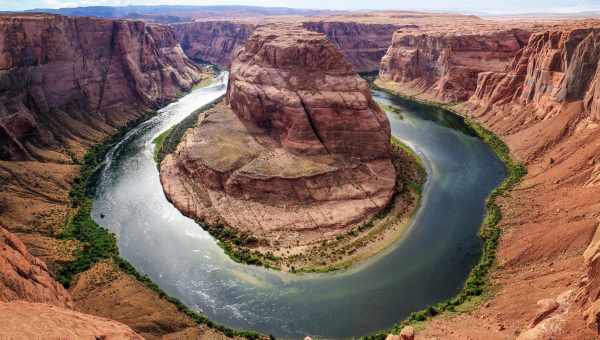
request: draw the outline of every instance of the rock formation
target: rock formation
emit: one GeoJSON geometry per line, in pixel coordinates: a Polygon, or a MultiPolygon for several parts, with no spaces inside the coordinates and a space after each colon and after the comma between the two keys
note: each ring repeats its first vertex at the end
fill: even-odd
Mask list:
{"type": "Polygon", "coordinates": [[[19,300],[23,300],[33,302],[46,303],[58,306],[67,307],[73,307],[72,299],[62,285],[55,281],[44,263],[29,253],[23,243],[17,237],[0,226],[0,302],[9,302],[19,300]]]}
{"type": "Polygon", "coordinates": [[[0,170],[0,301],[9,303],[0,303],[0,334],[15,338],[141,338],[128,327],[120,323],[67,309],[81,310],[97,297],[109,303],[101,304],[94,300],[97,309],[90,312],[118,317],[149,338],[172,334],[176,337],[183,332],[190,336],[213,338],[220,335],[206,327],[200,327],[174,305],[115,266],[110,274],[103,277],[105,286],[123,288],[122,282],[135,287],[135,294],[122,289],[110,292],[111,301],[102,292],[87,272],[82,273],[75,300],[53,277],[52,272],[63,264],[74,260],[74,255],[81,244],[77,241],[58,238],[71,211],[69,204],[69,190],[79,168],[72,158],[80,159],[88,148],[115,133],[118,128],[175,98],[194,84],[209,75],[190,61],[182,51],[171,29],[139,22],[31,14],[1,14],[0,20],[0,170]],[[144,311],[143,315],[129,312],[144,311]]]}
{"type": "Polygon", "coordinates": [[[108,319],[80,313],[69,309],[47,304],[22,302],[0,303],[0,333],[4,338],[18,340],[34,339],[42,337],[46,339],[104,339],[108,340],[127,339],[144,339],[125,325],[108,319]]]}
{"type": "Polygon", "coordinates": [[[197,127],[186,135],[174,154],[167,156],[161,166],[161,178],[166,194],[175,205],[186,214],[213,224],[220,222],[258,238],[281,245],[303,243],[334,236],[381,210],[391,199],[395,185],[395,169],[391,162],[390,129],[386,116],[372,99],[367,83],[353,72],[352,67],[323,35],[305,30],[300,25],[265,25],[256,30],[232,65],[226,101],[201,114],[197,127]]]}
{"type": "Polygon", "coordinates": [[[414,95],[445,102],[463,101],[469,98],[477,88],[478,73],[485,71],[502,71],[515,55],[526,43],[529,35],[528,31],[517,29],[485,31],[476,33],[459,31],[453,32],[442,31],[430,32],[423,32],[419,30],[401,29],[394,34],[391,45],[382,60],[379,77],[383,81],[391,81],[402,87],[402,93],[414,95]]]}
{"type": "Polygon", "coordinates": [[[106,20],[82,17],[76,18],[53,15],[32,15],[0,15],[0,29],[3,39],[0,50],[0,160],[19,160],[70,161],[68,154],[81,155],[82,148],[98,141],[128,121],[140,116],[146,111],[157,108],[169,101],[201,79],[199,68],[190,62],[181,49],[172,30],[162,26],[148,25],[142,22],[106,20]]]}
{"type": "Polygon", "coordinates": [[[402,28],[419,28],[415,25],[400,25],[381,23],[359,23],[348,21],[310,21],[302,23],[304,27],[309,30],[325,34],[329,41],[335,45],[352,65],[355,71],[360,72],[375,71],[379,70],[380,63],[389,46],[395,31],[402,28]]]}
{"type": "Polygon", "coordinates": [[[233,21],[199,21],[197,22],[173,25],[177,37],[185,53],[194,60],[200,62],[206,62],[214,64],[224,68],[229,68],[233,58],[249,37],[254,29],[256,25],[248,23],[241,23],[233,21]]]}
{"type": "Polygon", "coordinates": [[[499,270],[494,277],[495,283],[502,287],[501,291],[481,310],[446,321],[436,320],[422,335],[426,337],[452,333],[456,339],[472,337],[484,331],[488,339],[503,339],[519,332],[519,339],[595,339],[600,333],[600,278],[599,269],[598,198],[600,194],[600,131],[597,90],[600,57],[599,22],[568,23],[532,34],[526,46],[519,51],[507,69],[499,72],[483,72],[479,74],[477,87],[472,97],[458,108],[502,137],[509,146],[514,157],[527,163],[528,174],[511,195],[500,200],[503,212],[502,224],[505,228],[498,251],[499,270]]]}

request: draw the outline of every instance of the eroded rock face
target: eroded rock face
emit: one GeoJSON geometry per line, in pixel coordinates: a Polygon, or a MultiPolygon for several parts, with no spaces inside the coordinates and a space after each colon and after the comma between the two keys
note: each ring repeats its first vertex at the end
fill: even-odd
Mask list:
{"type": "Polygon", "coordinates": [[[200,22],[196,22],[173,25],[177,37],[185,53],[191,58],[199,62],[208,62],[225,68],[229,68],[233,58],[249,37],[254,29],[256,25],[247,23],[240,23],[233,21],[210,21],[200,22]]]}
{"type": "Polygon", "coordinates": [[[0,30],[2,38],[0,42],[0,159],[25,160],[66,161],[69,157],[64,154],[81,154],[83,146],[97,142],[116,128],[152,109],[155,109],[173,99],[200,79],[200,69],[189,61],[178,43],[172,30],[166,27],[149,25],[141,22],[49,15],[0,15],[0,30]]]}
{"type": "Polygon", "coordinates": [[[513,29],[509,30],[477,33],[443,32],[424,33],[417,30],[401,29],[394,34],[391,46],[382,60],[379,77],[384,81],[392,81],[405,87],[404,91],[413,94],[425,94],[436,100],[447,102],[467,100],[476,90],[479,72],[494,70],[502,71],[520,49],[526,44],[529,33],[524,30],[513,29]]]}
{"type": "Polygon", "coordinates": [[[161,179],[167,196],[186,214],[214,223],[219,221],[264,239],[280,242],[305,242],[337,234],[344,228],[359,222],[381,210],[391,199],[395,184],[395,169],[391,162],[390,129],[386,116],[372,99],[367,83],[355,74],[352,67],[323,35],[308,31],[299,26],[277,24],[258,28],[233,63],[226,100],[201,116],[197,128],[188,133],[174,155],[169,155],[161,165],[161,179]]]}
{"type": "Polygon", "coordinates": [[[68,309],[48,304],[21,302],[0,303],[0,317],[2,321],[0,325],[0,333],[4,337],[12,339],[32,339],[42,337],[48,339],[131,339],[144,339],[134,332],[127,326],[118,322],[99,317],[81,313],[68,309]]]}
{"type": "Polygon", "coordinates": [[[489,72],[481,74],[478,87],[471,101],[481,106],[503,105],[508,103],[526,105],[543,115],[561,109],[562,105],[568,103],[579,102],[583,104],[582,111],[594,119],[600,118],[600,93],[598,89],[600,85],[600,70],[598,63],[600,56],[600,28],[583,28],[579,29],[540,32],[532,35],[527,46],[522,50],[514,60],[508,72],[489,72]]]}
{"type": "MultiPolygon", "coordinates": [[[[339,49],[357,72],[374,71],[379,70],[379,65],[389,46],[394,32],[401,28],[417,28],[417,25],[403,25],[387,23],[360,23],[349,21],[307,21],[300,24],[308,30],[325,34],[329,41],[339,49]]],[[[191,23],[177,24],[172,26],[183,49],[190,58],[200,62],[209,62],[224,68],[229,68],[238,51],[242,48],[258,24],[254,23],[234,21],[199,21],[191,23]]]]}
{"type": "Polygon", "coordinates": [[[72,299],[62,285],[55,281],[49,272],[44,262],[33,256],[28,252],[24,244],[15,235],[0,227],[0,302],[8,302],[20,300],[50,304],[63,307],[73,307],[72,299]]]}
{"type": "Polygon", "coordinates": [[[304,22],[302,26],[309,30],[325,34],[329,41],[336,46],[353,66],[355,71],[359,72],[374,71],[378,70],[382,58],[385,54],[389,46],[395,31],[402,28],[416,28],[419,26],[413,25],[403,25],[368,23],[361,23],[337,21],[320,21],[316,22],[304,22]]]}

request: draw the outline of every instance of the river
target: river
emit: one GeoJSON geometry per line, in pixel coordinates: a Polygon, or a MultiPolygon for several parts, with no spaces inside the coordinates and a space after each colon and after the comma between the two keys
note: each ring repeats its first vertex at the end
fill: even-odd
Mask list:
{"type": "Polygon", "coordinates": [[[153,157],[153,139],[159,134],[179,122],[198,108],[223,95],[226,89],[226,74],[222,74],[218,81],[208,87],[197,89],[161,110],[158,115],[134,128],[109,153],[98,184],[92,215],[96,222],[116,234],[121,255],[168,293],[218,323],[235,328],[254,330],[284,338],[300,338],[308,335],[326,338],[344,338],[361,336],[389,327],[412,312],[449,298],[459,291],[481,252],[482,242],[477,234],[483,218],[486,196],[506,177],[503,164],[486,144],[471,134],[461,119],[442,110],[404,102],[382,92],[372,91],[377,102],[401,109],[402,114],[388,113],[393,134],[412,148],[422,159],[428,173],[428,179],[424,187],[421,205],[404,237],[379,255],[344,271],[322,274],[291,274],[236,263],[227,257],[213,238],[192,220],[184,216],[165,199],[153,157]]]}

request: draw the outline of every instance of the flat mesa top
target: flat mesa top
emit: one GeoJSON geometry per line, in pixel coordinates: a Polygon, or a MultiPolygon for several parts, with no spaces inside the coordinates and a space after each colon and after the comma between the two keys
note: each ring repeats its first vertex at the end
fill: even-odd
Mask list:
{"type": "Polygon", "coordinates": [[[258,27],[254,33],[260,39],[266,39],[268,44],[286,46],[296,44],[300,42],[310,42],[329,43],[326,37],[321,33],[310,31],[298,24],[282,24],[270,24],[258,27]]]}

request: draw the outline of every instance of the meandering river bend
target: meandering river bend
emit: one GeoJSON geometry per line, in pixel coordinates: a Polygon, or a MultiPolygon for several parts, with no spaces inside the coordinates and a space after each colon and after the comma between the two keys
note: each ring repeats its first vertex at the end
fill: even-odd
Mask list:
{"type": "Polygon", "coordinates": [[[98,224],[117,234],[120,254],[168,293],[218,323],[237,328],[254,330],[284,338],[298,338],[310,335],[331,338],[356,337],[390,327],[412,312],[446,299],[457,293],[480,254],[482,243],[477,234],[483,218],[486,196],[505,178],[504,166],[488,146],[472,135],[460,118],[440,110],[404,102],[382,92],[372,91],[377,102],[400,109],[401,114],[388,113],[393,134],[416,151],[427,168],[428,180],[424,187],[421,205],[408,231],[402,239],[383,253],[346,271],[323,274],[289,274],[236,263],[229,259],[211,236],[170,204],[163,194],[156,165],[153,159],[153,139],[159,134],[179,122],[200,107],[223,95],[226,89],[226,74],[222,74],[217,82],[208,87],[197,89],[161,110],[159,115],[141,124],[129,133],[110,151],[98,185],[92,215],[98,224]]]}

